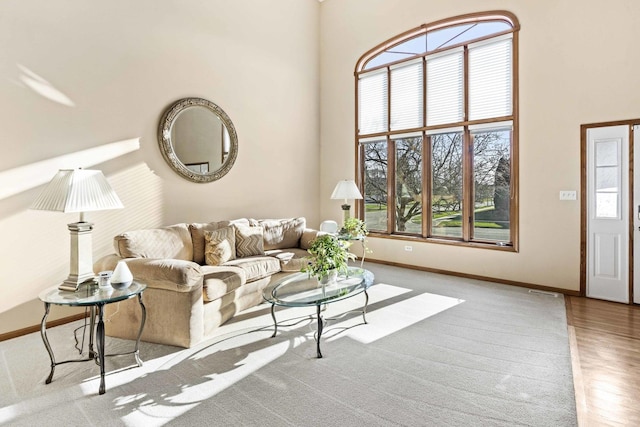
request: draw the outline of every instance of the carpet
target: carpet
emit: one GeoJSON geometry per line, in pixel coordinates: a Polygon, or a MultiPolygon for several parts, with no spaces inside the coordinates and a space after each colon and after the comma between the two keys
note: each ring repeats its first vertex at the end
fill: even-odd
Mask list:
{"type": "MultiPolygon", "coordinates": [[[[366,265],[377,277],[370,294],[366,325],[356,311],[364,303],[364,294],[328,306],[325,317],[337,317],[324,329],[322,345],[323,359],[315,359],[315,310],[296,308],[278,309],[279,331],[274,339],[269,306],[261,305],[242,313],[218,329],[216,336],[189,350],[141,342],[142,367],[136,367],[132,355],[107,358],[106,394],[98,396],[99,368],[92,362],[58,365],[51,385],[43,384],[49,372],[49,359],[38,333],[0,342],[0,424],[12,425],[179,426],[221,425],[271,426],[577,426],[566,318],[563,297],[530,292],[526,289],[375,264],[366,265]]],[[[74,350],[73,330],[83,325],[82,321],[50,329],[48,335],[58,361],[79,356],[74,350]]],[[[131,350],[133,342],[107,338],[107,353],[131,350]]]]}

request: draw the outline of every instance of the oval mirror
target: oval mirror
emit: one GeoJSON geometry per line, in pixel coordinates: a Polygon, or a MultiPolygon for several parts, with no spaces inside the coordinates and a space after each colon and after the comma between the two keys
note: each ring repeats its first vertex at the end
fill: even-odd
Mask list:
{"type": "Polygon", "coordinates": [[[158,136],[160,148],[163,156],[174,171],[183,177],[191,181],[201,183],[211,182],[220,179],[231,169],[237,156],[238,145],[236,132],[232,122],[223,110],[213,102],[200,98],[185,98],[176,102],[167,109],[160,122],[158,136]]]}

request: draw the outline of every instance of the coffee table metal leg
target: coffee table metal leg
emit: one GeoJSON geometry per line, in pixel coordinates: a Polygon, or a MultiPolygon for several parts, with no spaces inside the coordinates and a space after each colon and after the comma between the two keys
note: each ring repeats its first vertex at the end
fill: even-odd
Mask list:
{"type": "Polygon", "coordinates": [[[45,382],[45,384],[51,383],[54,373],[56,364],[54,354],[51,347],[46,334],[46,320],[48,316],[50,309],[50,304],[45,302],[45,313],[41,322],[41,336],[43,340],[46,349],[50,357],[51,363],[51,370],[49,375],[45,382]]]}
{"type": "Polygon", "coordinates": [[[139,331],[136,340],[134,355],[139,368],[142,367],[143,363],[139,355],[139,345],[142,333],[145,325],[146,319],[146,308],[142,300],[142,293],[138,294],[138,298],[141,309],[141,322],[139,331]]]}
{"type": "Polygon", "coordinates": [[[365,303],[362,311],[363,315],[363,320],[366,325],[368,323],[366,319],[366,314],[369,298],[367,290],[365,288],[364,292],[365,296],[365,303]]]}
{"type": "Polygon", "coordinates": [[[320,343],[323,329],[323,321],[321,313],[321,304],[317,305],[317,320],[318,324],[317,337],[317,358],[321,358],[323,357],[321,353],[320,347],[320,343]]]}
{"type": "Polygon", "coordinates": [[[271,337],[275,337],[277,333],[277,327],[278,327],[276,318],[275,313],[275,304],[272,304],[271,309],[271,315],[273,319],[274,323],[274,332],[271,337]]]}
{"type": "Polygon", "coordinates": [[[97,335],[96,339],[97,343],[97,349],[99,361],[100,369],[100,377],[101,377],[99,390],[99,394],[105,394],[105,355],[104,351],[105,345],[105,334],[103,318],[104,307],[101,303],[97,306],[98,310],[98,316],[97,335]]]}

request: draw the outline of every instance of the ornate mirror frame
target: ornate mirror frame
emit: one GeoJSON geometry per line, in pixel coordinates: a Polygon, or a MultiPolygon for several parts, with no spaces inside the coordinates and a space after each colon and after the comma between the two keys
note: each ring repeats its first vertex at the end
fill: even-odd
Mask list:
{"type": "Polygon", "coordinates": [[[205,99],[199,98],[184,98],[177,101],[168,108],[163,115],[159,125],[158,134],[158,138],[160,150],[163,156],[169,165],[177,174],[190,181],[198,183],[206,183],[215,181],[221,178],[229,172],[236,160],[238,149],[238,143],[237,134],[232,122],[225,112],[216,104],[205,99]],[[220,167],[213,171],[202,173],[195,172],[187,167],[178,157],[174,149],[174,145],[171,140],[172,127],[179,116],[182,112],[189,108],[198,106],[206,108],[218,117],[227,130],[229,135],[230,142],[228,155],[220,167]]]}

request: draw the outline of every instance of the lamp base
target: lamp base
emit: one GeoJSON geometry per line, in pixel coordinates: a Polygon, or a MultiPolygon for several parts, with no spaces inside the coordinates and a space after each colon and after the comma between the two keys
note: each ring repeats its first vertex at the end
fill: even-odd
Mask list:
{"type": "Polygon", "coordinates": [[[342,204],[341,207],[343,211],[343,226],[345,225],[350,216],[350,208],[351,206],[347,204],[342,204]]]}
{"type": "Polygon", "coordinates": [[[68,224],[68,228],[70,232],[70,272],[68,277],[58,288],[62,290],[76,292],[82,283],[95,282],[95,275],[93,271],[92,254],[92,247],[91,232],[94,224],[81,221],[80,222],[68,224]]]}
{"type": "Polygon", "coordinates": [[[83,281],[74,278],[70,275],[67,279],[58,286],[58,289],[66,291],[76,292],[81,286],[85,284],[89,285],[94,284],[98,284],[93,275],[89,278],[83,281]]]}

